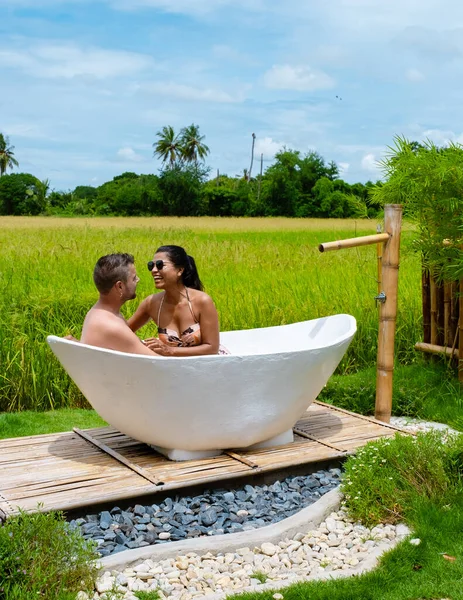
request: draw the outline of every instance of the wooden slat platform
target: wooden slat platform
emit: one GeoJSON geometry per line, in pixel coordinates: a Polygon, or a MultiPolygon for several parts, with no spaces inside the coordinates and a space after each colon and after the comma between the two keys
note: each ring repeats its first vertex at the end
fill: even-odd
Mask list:
{"type": "Polygon", "coordinates": [[[368,441],[395,434],[398,428],[316,401],[296,424],[294,442],[283,446],[251,451],[239,450],[211,458],[181,462],[171,462],[147,446],[110,427],[86,430],[85,434],[105,445],[135,465],[139,472],[135,472],[76,433],[72,432],[0,440],[0,517],[16,514],[20,509],[45,511],[53,509],[68,510],[152,494],[157,492],[213,482],[306,464],[341,458],[353,452],[368,441]],[[157,484],[151,482],[140,473],[148,474],[157,484]]]}

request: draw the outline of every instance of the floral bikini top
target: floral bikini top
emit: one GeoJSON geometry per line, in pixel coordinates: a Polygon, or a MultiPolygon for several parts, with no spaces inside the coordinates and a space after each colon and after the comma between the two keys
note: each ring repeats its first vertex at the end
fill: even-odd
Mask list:
{"type": "Polygon", "coordinates": [[[160,340],[167,345],[171,346],[180,347],[196,346],[201,344],[201,335],[200,326],[196,319],[189,297],[187,288],[185,288],[186,292],[186,295],[189,307],[194,320],[194,323],[182,332],[180,333],[174,330],[160,327],[160,317],[165,295],[162,296],[158,312],[158,335],[160,340]]]}

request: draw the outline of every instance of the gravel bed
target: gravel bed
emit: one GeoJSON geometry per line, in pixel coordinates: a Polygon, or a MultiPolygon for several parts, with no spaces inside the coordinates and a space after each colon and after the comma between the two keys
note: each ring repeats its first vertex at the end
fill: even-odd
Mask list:
{"type": "Polygon", "coordinates": [[[168,497],[158,504],[147,505],[137,504],[125,510],[118,507],[71,521],[71,527],[79,527],[84,537],[96,541],[100,555],[105,556],[122,551],[156,544],[208,535],[240,532],[271,524],[290,516],[305,507],[313,503],[340,483],[341,470],[337,468],[322,470],[307,476],[289,477],[269,485],[245,485],[232,491],[224,489],[208,490],[197,496],[182,496],[168,497]]]}

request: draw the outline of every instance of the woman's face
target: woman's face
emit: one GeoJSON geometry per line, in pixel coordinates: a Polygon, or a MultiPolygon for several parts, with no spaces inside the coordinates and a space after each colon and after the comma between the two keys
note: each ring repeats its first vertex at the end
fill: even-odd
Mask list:
{"type": "Polygon", "coordinates": [[[176,267],[170,259],[167,253],[163,252],[155,253],[153,260],[154,264],[152,271],[151,271],[156,289],[165,289],[178,284],[180,280],[183,269],[176,267]]]}

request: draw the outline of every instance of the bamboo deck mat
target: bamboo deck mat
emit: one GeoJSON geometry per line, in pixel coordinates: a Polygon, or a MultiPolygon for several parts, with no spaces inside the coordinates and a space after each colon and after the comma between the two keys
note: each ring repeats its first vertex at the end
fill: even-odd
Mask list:
{"type": "Polygon", "coordinates": [[[316,401],[294,426],[294,443],[276,447],[250,451],[241,450],[204,459],[181,462],[171,462],[147,446],[110,427],[87,430],[0,440],[0,519],[16,514],[21,509],[30,511],[67,510],[147,495],[162,491],[209,483],[312,463],[341,459],[369,441],[394,435],[398,428],[316,401]],[[102,450],[94,444],[105,445],[113,455],[102,450]],[[89,441],[82,436],[89,436],[94,442],[89,441]]]}

